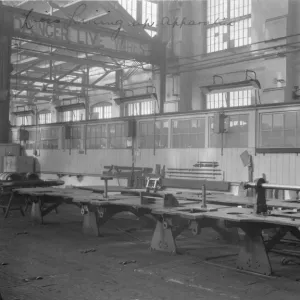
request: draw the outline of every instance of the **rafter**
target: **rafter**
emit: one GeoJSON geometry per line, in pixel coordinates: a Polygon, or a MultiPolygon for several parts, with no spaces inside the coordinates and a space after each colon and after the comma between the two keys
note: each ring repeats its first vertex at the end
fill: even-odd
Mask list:
{"type": "MultiPolygon", "coordinates": [[[[81,68],[81,66],[75,66],[72,70],[68,71],[68,72],[61,75],[57,78],[54,80],[59,80],[69,75],[75,71],[81,68]]],[[[43,85],[47,88],[50,84],[51,83],[46,83],[48,84],[43,85]]],[[[76,77],[72,82],[80,78],[76,76],[76,77]]],[[[36,93],[32,96],[34,96],[39,93],[36,93]]]]}
{"type": "MultiPolygon", "coordinates": [[[[24,90],[20,90],[17,94],[18,95],[22,92],[27,90],[27,87],[33,87],[34,85],[34,83],[30,83],[32,84],[27,85],[25,89],[24,90]]],[[[43,78],[42,79],[48,76],[46,75],[48,74],[45,74],[43,75],[39,78],[43,78]]],[[[17,82],[19,78],[19,77],[20,76],[16,77],[16,83],[18,86],[18,82],[17,82]]]]}
{"type": "Polygon", "coordinates": [[[95,89],[111,91],[116,91],[117,89],[113,87],[103,86],[94,86],[85,84],[77,83],[71,83],[64,81],[52,80],[48,79],[34,78],[26,76],[16,76],[12,75],[11,78],[14,78],[20,80],[36,82],[46,83],[60,85],[66,85],[75,87],[91,89],[95,89]]]}
{"type": "MultiPolygon", "coordinates": [[[[40,63],[41,62],[38,58],[38,60],[32,63],[28,66],[27,66],[24,68],[18,71],[15,71],[17,72],[12,74],[14,75],[18,75],[28,70],[34,66],[40,63]]],[[[15,62],[14,66],[18,66],[17,62],[16,64],[15,62]]]]}
{"type": "MultiPolygon", "coordinates": [[[[72,83],[78,79],[80,77],[77,77],[71,80],[70,79],[70,83],[72,83]]],[[[67,84],[60,87],[60,88],[64,89],[65,88],[69,85],[67,84]]]]}
{"type": "Polygon", "coordinates": [[[80,92],[72,92],[67,90],[61,91],[63,90],[56,90],[42,91],[39,89],[37,89],[31,88],[26,85],[17,85],[11,84],[11,88],[15,90],[20,90],[20,89],[28,91],[41,93],[43,94],[60,95],[67,95],[79,97],[82,93],[80,92]]]}
{"type": "Polygon", "coordinates": [[[101,76],[93,82],[90,84],[93,86],[97,83],[101,81],[103,79],[110,73],[112,72],[107,72],[109,71],[106,72],[101,76]]]}
{"type": "Polygon", "coordinates": [[[31,57],[39,58],[39,59],[47,61],[50,59],[58,61],[62,61],[72,63],[77,65],[79,64],[83,65],[96,66],[105,68],[110,69],[115,69],[120,68],[113,65],[99,61],[91,59],[92,58],[79,58],[60,54],[52,53],[45,53],[45,54],[37,52],[33,50],[21,50],[23,51],[16,50],[12,50],[13,54],[17,52],[24,55],[31,57]]]}

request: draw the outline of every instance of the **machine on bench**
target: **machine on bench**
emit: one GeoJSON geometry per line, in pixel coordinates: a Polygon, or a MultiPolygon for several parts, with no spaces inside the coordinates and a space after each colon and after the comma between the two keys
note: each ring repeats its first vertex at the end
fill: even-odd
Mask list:
{"type": "Polygon", "coordinates": [[[105,171],[103,171],[103,176],[110,176],[114,178],[122,178],[127,179],[128,183],[128,187],[135,188],[144,188],[145,186],[145,179],[148,175],[152,173],[153,169],[152,168],[144,167],[121,166],[110,165],[112,166],[104,166],[105,171]]]}

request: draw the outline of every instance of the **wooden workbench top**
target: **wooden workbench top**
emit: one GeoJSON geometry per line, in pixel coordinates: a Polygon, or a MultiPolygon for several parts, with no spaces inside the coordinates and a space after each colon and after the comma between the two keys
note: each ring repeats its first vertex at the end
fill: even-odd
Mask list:
{"type": "Polygon", "coordinates": [[[272,200],[266,201],[269,207],[278,208],[272,210],[270,215],[265,216],[253,214],[253,208],[246,208],[253,205],[255,198],[248,198],[219,193],[211,193],[206,196],[207,204],[207,209],[202,209],[201,195],[193,194],[185,198],[183,193],[173,195],[178,199],[179,207],[165,207],[163,199],[158,197],[146,204],[142,204],[139,196],[120,194],[109,195],[107,199],[100,193],[96,193],[91,190],[72,188],[41,187],[37,188],[26,188],[16,189],[15,192],[25,195],[59,197],[57,198],[67,199],[74,203],[90,204],[96,206],[101,206],[114,205],[121,206],[138,207],[147,209],[154,214],[175,215],[192,220],[207,218],[220,219],[237,222],[257,222],[276,224],[286,226],[291,226],[300,227],[300,201],[294,201],[272,200]],[[284,210],[277,209],[282,207],[284,210]],[[243,208],[237,206],[244,206],[243,208]]]}

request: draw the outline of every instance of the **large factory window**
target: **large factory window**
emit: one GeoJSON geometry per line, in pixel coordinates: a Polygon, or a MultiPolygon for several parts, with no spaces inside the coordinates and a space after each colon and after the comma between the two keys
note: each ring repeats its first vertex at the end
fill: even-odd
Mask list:
{"type": "Polygon", "coordinates": [[[17,116],[16,119],[16,126],[23,126],[32,125],[32,115],[24,115],[22,116],[17,116]]]}
{"type": "Polygon", "coordinates": [[[118,1],[129,14],[135,19],[137,18],[137,0],[118,0],[118,1]]]}
{"type": "MultiPolygon", "coordinates": [[[[225,120],[225,133],[223,133],[223,148],[244,148],[248,147],[248,118],[249,118],[247,114],[241,114],[239,115],[232,115],[228,116],[225,120]]],[[[209,140],[209,148],[221,148],[222,138],[222,134],[214,133],[214,118],[210,116],[209,121],[210,128],[209,126],[210,133],[209,140]]]]}
{"type": "Polygon", "coordinates": [[[198,119],[173,120],[172,121],[172,148],[205,148],[205,118],[200,118],[198,119]]]}
{"type": "Polygon", "coordinates": [[[168,148],[168,130],[169,128],[168,121],[156,121],[155,124],[155,129],[154,126],[154,121],[149,121],[145,122],[141,122],[139,125],[139,147],[142,148],[146,149],[150,149],[154,148],[154,139],[155,141],[155,148],[168,148]]]}
{"type": "Polygon", "coordinates": [[[155,110],[155,102],[152,100],[148,101],[143,101],[139,102],[127,103],[125,105],[125,110],[124,115],[126,116],[130,116],[147,115],[154,114],[155,110]]]}
{"type": "Polygon", "coordinates": [[[83,109],[75,109],[77,110],[73,110],[65,111],[63,113],[63,122],[78,121],[85,120],[85,110],[83,109]]]}
{"type": "Polygon", "coordinates": [[[112,105],[110,104],[98,104],[93,107],[93,113],[96,114],[94,113],[98,114],[97,120],[98,119],[104,119],[111,118],[112,116],[112,105]]]}
{"type": "Polygon", "coordinates": [[[47,124],[51,123],[51,112],[46,111],[42,111],[40,112],[39,112],[37,117],[38,123],[39,124],[47,124]]]}
{"type": "Polygon", "coordinates": [[[41,128],[40,139],[40,143],[39,141],[40,147],[38,148],[43,149],[58,149],[59,130],[59,128],[57,127],[55,128],[41,128]]]}
{"type": "Polygon", "coordinates": [[[157,24],[158,6],[157,3],[152,2],[150,1],[144,0],[142,3],[142,23],[148,25],[146,31],[151,37],[155,36],[157,34],[156,30],[157,24]]]}
{"type": "Polygon", "coordinates": [[[207,20],[208,24],[207,35],[207,53],[215,52],[235,47],[239,47],[251,44],[251,0],[208,0],[207,11],[207,20]]]}
{"type": "Polygon", "coordinates": [[[108,148],[116,148],[114,149],[126,148],[126,144],[127,138],[125,137],[124,130],[124,124],[109,124],[108,127],[108,148]]]}
{"type": "Polygon", "coordinates": [[[106,125],[104,124],[98,124],[96,125],[88,125],[87,128],[87,134],[86,141],[87,149],[102,149],[107,147],[107,136],[106,125]]]}
{"type": "Polygon", "coordinates": [[[260,119],[260,140],[259,145],[263,148],[293,148],[300,147],[300,112],[290,111],[292,112],[269,113],[265,113],[261,114],[260,119]]]}
{"type": "Polygon", "coordinates": [[[40,139],[40,131],[35,128],[35,129],[28,130],[29,133],[29,137],[25,144],[25,148],[27,149],[31,149],[32,150],[38,147],[38,142],[40,139]]]}
{"type": "Polygon", "coordinates": [[[75,127],[70,127],[70,135],[68,139],[66,137],[66,149],[80,149],[81,145],[81,140],[82,136],[81,132],[82,128],[79,126],[73,126],[75,127]]]}
{"type": "Polygon", "coordinates": [[[216,109],[224,107],[232,107],[243,106],[247,106],[251,105],[251,99],[252,91],[250,90],[235,90],[237,91],[233,91],[225,93],[216,93],[208,94],[207,97],[207,109],[216,109]]]}

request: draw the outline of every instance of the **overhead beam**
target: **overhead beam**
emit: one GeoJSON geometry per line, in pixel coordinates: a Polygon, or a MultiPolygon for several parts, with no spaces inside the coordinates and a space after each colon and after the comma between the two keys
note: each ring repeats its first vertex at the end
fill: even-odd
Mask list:
{"type": "MultiPolygon", "coordinates": [[[[83,66],[79,65],[77,66],[76,66],[70,70],[62,74],[56,78],[55,79],[55,80],[59,80],[67,76],[72,74],[74,72],[78,70],[83,66]]],[[[83,75],[84,74],[75,74],[77,75],[73,75],[79,77],[83,75]]],[[[56,74],[58,73],[56,72],[55,72],[56,74]]]]}
{"type": "Polygon", "coordinates": [[[110,73],[112,72],[106,72],[96,80],[90,84],[92,85],[92,86],[99,82],[103,79],[110,73]]]}
{"type": "MultiPolygon", "coordinates": [[[[73,79],[69,82],[72,83],[78,79],[78,77],[73,79]]],[[[59,88],[63,89],[66,88],[68,85],[64,85],[59,88]]]]}
{"type": "MultiPolygon", "coordinates": [[[[81,68],[81,66],[77,66],[75,67],[71,70],[66,73],[61,75],[57,78],[54,80],[59,80],[69,75],[80,68],[81,68]]],[[[79,79],[76,75],[76,79],[75,77],[74,81],[78,79],[79,79]]],[[[47,88],[49,85],[49,83],[47,83],[46,86],[47,88]]],[[[34,94],[34,95],[35,96],[37,93],[34,94]]]]}
{"type": "MultiPolygon", "coordinates": [[[[24,90],[20,90],[17,94],[18,95],[22,92],[27,90],[28,86],[31,87],[33,87],[33,83],[32,83],[28,85],[27,85],[24,90]]],[[[43,78],[47,77],[47,74],[43,75],[39,78],[43,78]]],[[[12,77],[13,76],[9,77],[12,78],[12,77]]],[[[20,76],[16,77],[19,78],[19,77],[20,76]]],[[[15,80],[17,81],[17,79],[15,80]]],[[[17,82],[15,83],[17,84],[17,82]]]]}
{"type": "MultiPolygon", "coordinates": [[[[34,67],[27,70],[29,71],[26,73],[26,77],[28,75],[32,76],[31,75],[35,76],[34,74],[38,75],[38,74],[42,73],[43,75],[46,74],[50,75],[50,71],[49,68],[38,68],[34,67]]],[[[55,74],[58,76],[62,76],[65,77],[66,72],[69,72],[69,70],[65,70],[63,73],[63,70],[57,71],[59,70],[55,70],[55,74]]],[[[83,75],[84,74],[76,73],[75,72],[74,76],[82,77],[83,75]]],[[[83,66],[79,66],[80,69],[83,66]]],[[[54,73],[53,71],[52,75],[53,77],[53,73],[54,73]]],[[[67,74],[70,75],[72,74],[67,74]]]]}
{"type": "Polygon", "coordinates": [[[12,75],[11,78],[14,78],[20,80],[28,81],[46,83],[60,85],[64,85],[82,88],[93,89],[105,90],[110,91],[116,91],[118,90],[114,87],[104,86],[95,86],[84,84],[76,83],[72,83],[64,81],[53,80],[37,78],[34,78],[26,76],[18,76],[12,75]]]}
{"type": "Polygon", "coordinates": [[[34,51],[26,50],[22,50],[21,52],[17,50],[12,49],[12,53],[16,53],[17,52],[26,56],[38,58],[47,61],[50,59],[54,60],[67,62],[72,63],[77,65],[79,64],[83,65],[87,65],[95,67],[95,66],[110,69],[118,69],[114,65],[110,65],[106,63],[88,58],[80,58],[64,55],[53,53],[49,53],[45,54],[34,51]]]}
{"type": "MultiPolygon", "coordinates": [[[[11,102],[14,103],[18,102],[27,101],[32,102],[33,98],[29,96],[21,95],[19,95],[19,96],[11,98],[11,102]]],[[[39,101],[51,101],[51,96],[46,97],[48,96],[43,97],[42,96],[38,97],[34,97],[34,100],[39,101]]]]}
{"type": "MultiPolygon", "coordinates": [[[[27,66],[24,68],[20,70],[15,72],[14,74],[13,72],[13,75],[17,75],[22,73],[28,70],[34,66],[40,63],[41,62],[38,58],[38,60],[32,63],[30,64],[32,65],[27,66]]],[[[18,66],[17,62],[14,64],[12,64],[18,66]]]]}
{"type": "Polygon", "coordinates": [[[43,91],[43,92],[39,89],[37,89],[31,88],[26,85],[17,85],[11,84],[11,89],[18,90],[24,90],[34,92],[45,94],[58,95],[68,95],[77,97],[82,95],[82,93],[80,92],[73,92],[65,90],[66,91],[59,90],[43,91]]]}

